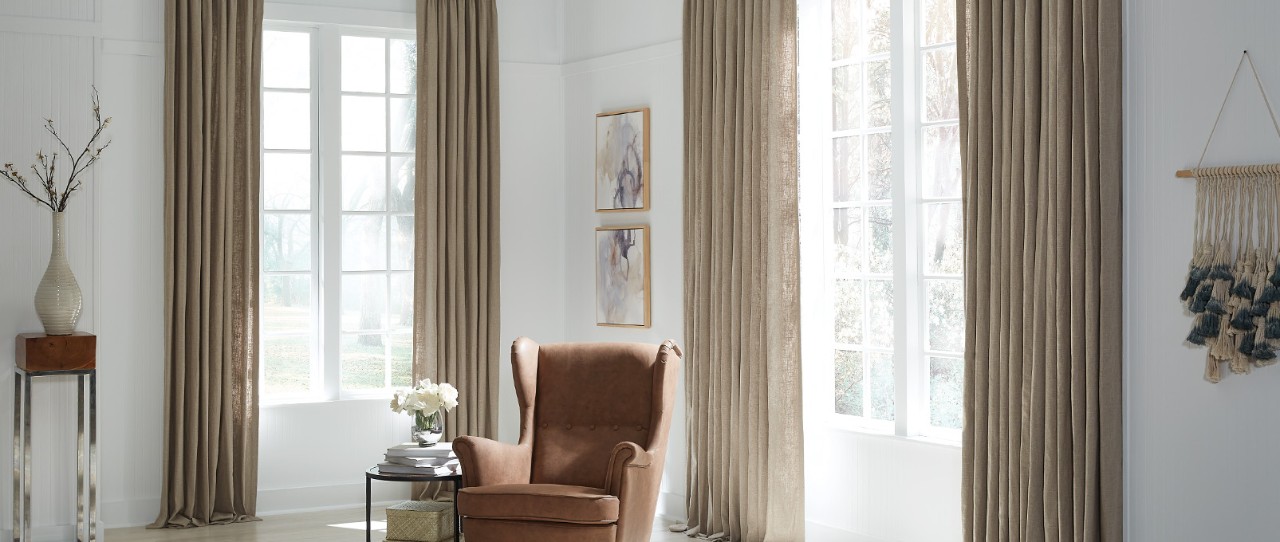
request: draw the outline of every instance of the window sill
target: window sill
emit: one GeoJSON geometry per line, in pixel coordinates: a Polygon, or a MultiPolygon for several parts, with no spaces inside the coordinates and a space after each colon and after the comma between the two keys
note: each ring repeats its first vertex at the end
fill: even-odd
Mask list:
{"type": "Polygon", "coordinates": [[[352,403],[366,403],[370,402],[389,403],[390,399],[390,394],[385,397],[373,397],[375,396],[363,397],[359,396],[353,397],[347,397],[336,399],[330,399],[315,397],[293,397],[277,399],[263,400],[260,403],[260,408],[266,409],[313,405],[352,403]]]}
{"type": "Polygon", "coordinates": [[[951,449],[959,449],[962,445],[958,432],[956,439],[929,435],[914,435],[906,436],[894,434],[892,427],[886,429],[850,423],[829,423],[825,426],[832,431],[851,433],[870,438],[888,440],[898,442],[907,442],[911,443],[951,449]]]}

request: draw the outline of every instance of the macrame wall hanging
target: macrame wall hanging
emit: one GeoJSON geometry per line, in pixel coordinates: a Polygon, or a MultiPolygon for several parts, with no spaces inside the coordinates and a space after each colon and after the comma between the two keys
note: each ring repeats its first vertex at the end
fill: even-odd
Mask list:
{"type": "Polygon", "coordinates": [[[1177,172],[1177,176],[1196,179],[1196,217],[1193,253],[1185,286],[1180,295],[1183,305],[1195,318],[1186,340],[1187,344],[1208,348],[1204,379],[1214,383],[1221,381],[1223,364],[1235,374],[1248,374],[1252,368],[1275,364],[1280,347],[1280,182],[1280,164],[1202,168],[1208,149],[1240,72],[1247,61],[1279,136],[1280,130],[1273,108],[1251,59],[1244,51],[1196,168],[1177,172]]]}

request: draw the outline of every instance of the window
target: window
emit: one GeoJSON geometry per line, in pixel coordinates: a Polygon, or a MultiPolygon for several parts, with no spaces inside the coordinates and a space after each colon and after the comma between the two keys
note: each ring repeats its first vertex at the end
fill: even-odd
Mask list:
{"type": "Polygon", "coordinates": [[[412,33],[350,28],[338,25],[308,26],[268,23],[263,34],[261,303],[262,311],[262,394],[271,401],[357,397],[411,384],[412,304],[416,43],[412,33]]]}
{"type": "Polygon", "coordinates": [[[964,335],[962,234],[954,0],[809,0],[801,4],[801,216],[806,315],[816,315],[805,323],[806,371],[821,371],[826,408],[833,423],[907,435],[954,437],[961,426],[962,358],[964,335]]]}

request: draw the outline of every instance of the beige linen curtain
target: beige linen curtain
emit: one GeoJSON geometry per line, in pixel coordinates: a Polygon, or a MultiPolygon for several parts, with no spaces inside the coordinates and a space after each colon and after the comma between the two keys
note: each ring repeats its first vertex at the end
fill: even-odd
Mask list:
{"type": "Polygon", "coordinates": [[[1121,22],[1122,0],[958,0],[961,131],[966,259],[965,426],[963,436],[963,505],[966,541],[1120,541],[1122,536],[1121,267],[1122,230],[1121,213],[1121,22]]]}
{"type": "Polygon", "coordinates": [[[446,417],[446,438],[468,435],[496,438],[499,346],[499,110],[497,16],[494,0],[418,0],[418,61],[415,260],[414,377],[452,383],[460,390],[459,406],[446,417]]]}
{"type": "Polygon", "coordinates": [[[263,0],[175,0],[166,3],[166,53],[164,117],[165,205],[165,431],[161,509],[153,527],[186,527],[255,520],[258,447],[258,393],[257,370],[258,320],[260,55],[263,0]]]}
{"type": "Polygon", "coordinates": [[[686,0],[684,8],[684,126],[685,132],[684,247],[688,465],[687,510],[691,534],[718,535],[733,541],[803,541],[803,470],[798,298],[797,79],[796,9],[795,0],[686,0]]]}

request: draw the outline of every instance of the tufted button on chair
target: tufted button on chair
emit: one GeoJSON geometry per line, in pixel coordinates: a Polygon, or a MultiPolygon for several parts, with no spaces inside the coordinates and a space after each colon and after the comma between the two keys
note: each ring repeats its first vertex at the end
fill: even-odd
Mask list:
{"type": "Polygon", "coordinates": [[[511,445],[471,436],[458,437],[453,443],[462,467],[464,489],[458,494],[458,512],[464,519],[464,529],[468,542],[545,541],[601,542],[649,542],[667,445],[681,352],[671,340],[659,345],[612,343],[573,343],[540,345],[527,338],[519,338],[512,346],[512,365],[521,420],[520,442],[511,445]],[[612,427],[613,431],[574,431],[573,427],[612,427]],[[616,432],[619,426],[636,430],[616,432]]]}

